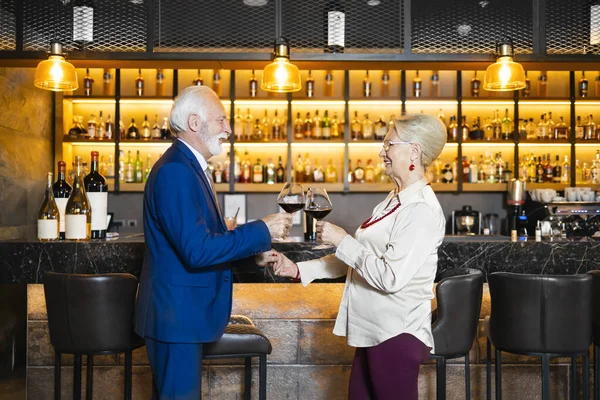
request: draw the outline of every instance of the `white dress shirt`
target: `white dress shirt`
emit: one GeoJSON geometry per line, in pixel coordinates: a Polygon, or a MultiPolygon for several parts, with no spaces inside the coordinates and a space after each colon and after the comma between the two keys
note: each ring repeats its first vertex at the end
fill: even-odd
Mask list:
{"type": "Polygon", "coordinates": [[[349,235],[342,240],[335,253],[317,260],[298,263],[302,284],[306,286],[315,279],[340,277],[346,274],[345,287],[333,333],[339,336],[347,336],[348,345],[355,347],[371,347],[403,333],[410,333],[433,350],[434,345],[431,327],[431,301],[433,297],[433,282],[437,271],[438,251],[445,234],[445,215],[430,185],[423,179],[412,184],[395,195],[393,191],[373,211],[370,227],[365,224],[357,230],[354,238],[349,235]]]}
{"type": "Polygon", "coordinates": [[[188,147],[198,161],[201,167],[202,171],[204,171],[212,187],[212,179],[209,175],[208,170],[208,163],[206,159],[195,149],[190,145],[180,138],[176,139],[180,141],[188,147]]]}

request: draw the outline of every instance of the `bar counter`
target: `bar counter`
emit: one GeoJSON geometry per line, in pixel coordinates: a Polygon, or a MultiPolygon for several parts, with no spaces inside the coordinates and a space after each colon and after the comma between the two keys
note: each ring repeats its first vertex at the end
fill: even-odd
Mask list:
{"type": "MultiPolygon", "coordinates": [[[[567,274],[582,273],[595,269],[600,269],[600,241],[585,238],[577,241],[510,242],[509,237],[471,236],[447,236],[439,250],[438,273],[450,268],[467,267],[481,269],[486,275],[498,271],[539,274],[567,274]]],[[[113,240],[104,240],[84,242],[40,242],[36,240],[16,240],[0,242],[0,283],[41,283],[45,272],[85,273],[90,274],[127,272],[139,277],[144,253],[144,240],[142,235],[124,237],[113,240]]],[[[334,248],[319,250],[313,248],[317,245],[311,242],[273,242],[273,248],[284,253],[293,261],[304,261],[318,258],[333,252],[334,248]]],[[[275,277],[270,269],[258,269],[249,261],[235,268],[235,283],[273,283],[290,282],[286,279],[275,277]]]]}

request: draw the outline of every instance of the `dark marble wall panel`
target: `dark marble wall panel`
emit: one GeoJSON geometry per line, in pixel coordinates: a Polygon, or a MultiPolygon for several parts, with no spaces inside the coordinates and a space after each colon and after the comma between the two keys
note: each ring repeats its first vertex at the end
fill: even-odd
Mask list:
{"type": "Polygon", "coordinates": [[[33,87],[34,68],[0,68],[0,239],[7,239],[24,237],[35,232],[37,213],[44,192],[46,172],[53,170],[53,154],[54,148],[52,132],[52,93],[33,87]]]}

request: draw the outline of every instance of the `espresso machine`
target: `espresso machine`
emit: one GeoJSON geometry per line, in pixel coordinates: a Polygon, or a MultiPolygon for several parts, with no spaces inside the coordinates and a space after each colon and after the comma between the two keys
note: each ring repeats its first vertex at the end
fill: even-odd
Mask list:
{"type": "Polygon", "coordinates": [[[507,203],[508,207],[507,216],[507,234],[510,235],[513,230],[517,231],[517,236],[521,237],[525,237],[535,232],[528,232],[527,227],[528,219],[523,207],[525,205],[526,193],[526,184],[525,180],[512,178],[508,183],[507,203]]]}
{"type": "Polygon", "coordinates": [[[481,234],[482,224],[481,217],[481,213],[472,209],[471,205],[464,205],[461,210],[452,211],[452,234],[465,235],[477,235],[481,234]]]}

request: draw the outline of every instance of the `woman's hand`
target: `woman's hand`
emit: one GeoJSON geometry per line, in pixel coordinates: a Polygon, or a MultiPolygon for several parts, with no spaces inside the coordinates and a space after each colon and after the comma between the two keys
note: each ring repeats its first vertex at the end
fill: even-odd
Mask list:
{"type": "Polygon", "coordinates": [[[278,261],[279,257],[279,253],[272,249],[266,252],[264,252],[255,256],[255,261],[256,265],[260,267],[264,267],[268,265],[272,266],[278,261]]]}
{"type": "Polygon", "coordinates": [[[273,266],[274,272],[276,276],[295,278],[299,275],[299,270],[297,264],[288,259],[285,255],[281,253],[277,253],[278,255],[278,259],[273,266]]]}
{"type": "Polygon", "coordinates": [[[345,230],[331,223],[323,221],[318,221],[316,224],[317,240],[325,244],[332,245],[336,247],[340,244],[343,239],[348,235],[345,230]]]}

